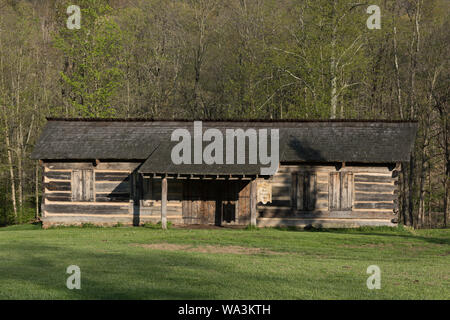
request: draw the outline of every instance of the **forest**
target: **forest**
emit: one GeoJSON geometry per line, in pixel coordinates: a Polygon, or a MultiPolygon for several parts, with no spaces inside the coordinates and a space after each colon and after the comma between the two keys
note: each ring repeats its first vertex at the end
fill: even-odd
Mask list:
{"type": "Polygon", "coordinates": [[[446,0],[373,0],[369,2],[354,0],[13,0],[0,0],[0,226],[30,222],[39,219],[41,189],[41,165],[28,157],[48,117],[187,119],[378,119],[418,121],[419,129],[409,164],[403,164],[400,177],[399,223],[417,228],[449,226],[450,138],[449,110],[450,2],[446,0]],[[74,13],[67,9],[72,5],[80,6],[80,28],[69,28],[74,13]],[[379,8],[380,28],[369,28],[372,13],[368,8],[375,5],[379,8]]]}

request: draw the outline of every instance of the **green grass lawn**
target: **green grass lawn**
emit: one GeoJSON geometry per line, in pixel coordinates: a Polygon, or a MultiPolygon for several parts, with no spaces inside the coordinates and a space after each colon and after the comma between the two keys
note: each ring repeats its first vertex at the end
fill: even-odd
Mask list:
{"type": "Polygon", "coordinates": [[[294,231],[272,229],[250,230],[225,229],[219,230],[179,229],[161,230],[141,227],[99,228],[59,228],[44,230],[38,226],[28,225],[0,228],[0,299],[450,299],[450,230],[415,230],[380,228],[350,230],[294,231]],[[66,268],[70,265],[78,265],[81,269],[81,290],[70,290],[66,288],[66,268]],[[381,290],[369,290],[366,285],[367,277],[366,270],[369,265],[378,265],[381,269],[381,290]]]}

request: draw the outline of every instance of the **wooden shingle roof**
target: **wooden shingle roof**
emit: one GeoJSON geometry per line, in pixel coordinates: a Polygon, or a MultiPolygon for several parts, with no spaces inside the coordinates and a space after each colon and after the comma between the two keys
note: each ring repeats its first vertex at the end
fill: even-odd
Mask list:
{"type": "MultiPolygon", "coordinates": [[[[53,160],[84,160],[97,159],[120,160],[140,160],[145,161],[141,168],[140,172],[226,174],[239,170],[243,173],[259,172],[259,165],[212,166],[200,165],[174,165],[171,160],[171,149],[176,143],[169,140],[174,129],[183,128],[193,131],[193,121],[159,120],[71,119],[49,119],[32,153],[32,159],[53,160]]],[[[321,162],[393,163],[409,161],[409,155],[412,150],[417,129],[417,122],[387,121],[357,121],[353,120],[315,121],[203,121],[203,129],[216,128],[224,132],[228,128],[279,129],[280,162],[321,162]]]]}

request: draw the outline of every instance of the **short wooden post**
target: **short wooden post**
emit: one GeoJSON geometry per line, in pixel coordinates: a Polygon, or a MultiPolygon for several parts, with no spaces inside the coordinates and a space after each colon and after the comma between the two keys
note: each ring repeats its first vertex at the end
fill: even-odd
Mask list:
{"type": "Polygon", "coordinates": [[[250,189],[250,225],[256,227],[257,221],[257,185],[256,180],[252,180],[251,182],[250,189]]]}
{"type": "Polygon", "coordinates": [[[167,178],[163,176],[161,186],[162,186],[161,199],[161,221],[162,229],[166,230],[167,228],[167,178]]]}

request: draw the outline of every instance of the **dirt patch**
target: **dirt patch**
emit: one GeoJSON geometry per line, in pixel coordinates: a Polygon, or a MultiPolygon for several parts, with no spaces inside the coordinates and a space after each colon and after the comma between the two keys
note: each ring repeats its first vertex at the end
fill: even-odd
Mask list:
{"type": "Polygon", "coordinates": [[[132,246],[142,247],[148,249],[170,251],[196,252],[205,253],[233,254],[239,254],[248,255],[259,254],[278,255],[285,254],[285,253],[273,251],[265,249],[259,248],[255,248],[236,246],[218,246],[210,245],[196,246],[179,244],[161,243],[155,243],[153,244],[132,244],[132,246]]]}

